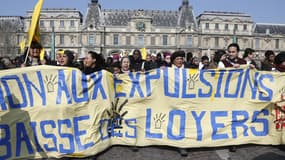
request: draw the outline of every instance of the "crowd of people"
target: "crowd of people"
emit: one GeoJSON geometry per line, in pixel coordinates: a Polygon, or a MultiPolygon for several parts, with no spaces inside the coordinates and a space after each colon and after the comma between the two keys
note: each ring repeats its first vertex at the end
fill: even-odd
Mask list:
{"type": "Polygon", "coordinates": [[[186,53],[181,50],[176,51],[173,53],[167,52],[155,54],[148,54],[143,58],[140,49],[135,49],[132,54],[121,57],[107,57],[106,60],[102,54],[93,51],[89,51],[84,59],[78,59],[75,53],[70,50],[63,50],[61,49],[57,50],[55,60],[51,61],[46,55],[41,61],[40,57],[40,52],[42,48],[41,44],[32,41],[30,48],[26,49],[26,53],[13,59],[6,57],[0,57],[0,69],[7,69],[21,67],[40,65],[50,65],[72,67],[76,67],[86,74],[90,74],[97,71],[104,69],[116,74],[131,72],[143,72],[157,68],[173,67],[178,68],[208,69],[225,68],[230,67],[237,68],[241,65],[248,65],[252,68],[259,69],[257,70],[272,71],[285,72],[285,52],[275,53],[271,50],[267,50],[264,54],[264,58],[261,62],[256,62],[256,53],[254,49],[250,48],[245,48],[242,57],[240,57],[240,48],[237,43],[233,43],[228,46],[227,50],[222,50],[222,49],[215,51],[213,55],[209,56],[205,55],[200,58],[195,56],[190,52],[186,53]]]}

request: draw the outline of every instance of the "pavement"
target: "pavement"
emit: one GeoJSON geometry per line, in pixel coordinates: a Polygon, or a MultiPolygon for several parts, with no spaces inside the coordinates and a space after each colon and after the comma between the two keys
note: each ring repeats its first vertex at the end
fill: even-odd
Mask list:
{"type": "Polygon", "coordinates": [[[177,148],[174,148],[165,146],[161,146],[141,147],[137,149],[133,147],[121,146],[115,146],[111,147],[103,152],[96,155],[92,157],[86,158],[83,160],[285,160],[285,146],[279,147],[281,146],[273,146],[251,145],[244,145],[238,146],[236,152],[230,152],[229,147],[201,148],[188,148],[188,156],[184,157],[180,155],[177,148]]]}

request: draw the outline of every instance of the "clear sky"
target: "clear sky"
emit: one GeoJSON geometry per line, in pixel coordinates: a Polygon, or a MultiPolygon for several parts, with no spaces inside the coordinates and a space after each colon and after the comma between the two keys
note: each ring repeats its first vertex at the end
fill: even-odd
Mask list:
{"type": "MultiPolygon", "coordinates": [[[[196,17],[204,11],[224,11],[241,12],[249,14],[253,18],[254,22],[259,23],[276,23],[285,24],[284,7],[285,9],[285,0],[189,0],[189,4],[193,6],[194,13],[196,17]]],[[[98,0],[101,5],[102,9],[148,9],[171,10],[178,10],[179,6],[182,4],[182,0],[98,0]]],[[[32,10],[37,1],[38,0],[1,0],[2,2],[0,6],[0,15],[17,15],[24,16],[27,10],[32,10]]],[[[43,8],[75,8],[79,10],[84,14],[86,12],[88,4],[91,0],[45,0],[43,8]]]]}

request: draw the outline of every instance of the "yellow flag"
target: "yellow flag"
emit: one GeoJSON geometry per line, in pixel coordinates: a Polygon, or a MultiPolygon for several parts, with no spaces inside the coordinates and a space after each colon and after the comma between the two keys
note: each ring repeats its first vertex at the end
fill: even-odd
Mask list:
{"type": "Polygon", "coordinates": [[[20,49],[20,53],[24,53],[26,44],[26,40],[27,39],[23,38],[19,45],[20,49]]]}
{"type": "MultiPolygon", "coordinates": [[[[40,29],[39,25],[40,13],[43,3],[44,0],[38,0],[38,3],[35,5],[33,13],[31,22],[30,27],[28,34],[28,46],[31,46],[32,41],[37,42],[40,44],[41,44],[40,35],[40,29]]],[[[40,60],[43,60],[44,56],[44,50],[42,49],[40,53],[40,60]]]]}
{"type": "Polygon", "coordinates": [[[142,48],[140,49],[141,53],[142,59],[145,60],[147,55],[147,51],[146,48],[142,48]]]}

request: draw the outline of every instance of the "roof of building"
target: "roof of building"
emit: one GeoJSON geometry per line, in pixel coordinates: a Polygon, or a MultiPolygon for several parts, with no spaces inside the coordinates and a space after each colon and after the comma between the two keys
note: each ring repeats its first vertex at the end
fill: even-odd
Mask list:
{"type": "Polygon", "coordinates": [[[107,9],[101,10],[101,7],[98,1],[92,1],[89,5],[87,10],[87,14],[85,19],[85,23],[91,25],[89,24],[99,25],[122,26],[126,26],[131,20],[134,16],[151,19],[152,24],[153,26],[172,27],[178,27],[176,26],[184,27],[188,24],[192,23],[196,24],[191,5],[190,7],[189,5],[188,0],[184,0],[182,6],[177,11],[155,10],[144,10],[140,9],[134,10],[127,10],[111,9],[107,9]]]}
{"type": "Polygon", "coordinates": [[[256,24],[255,28],[254,33],[265,34],[285,34],[285,24],[256,24]]]}

